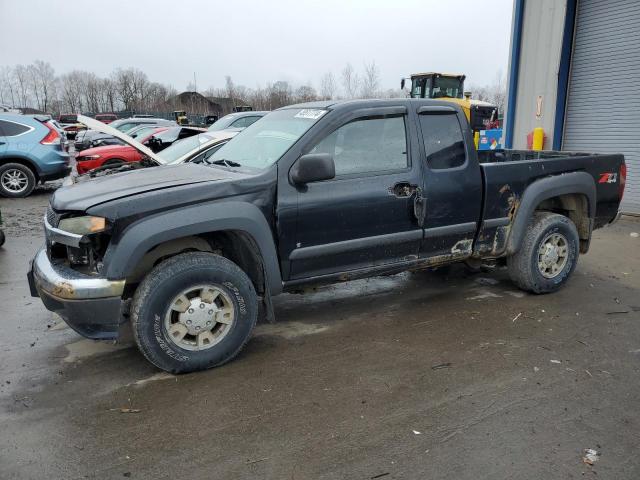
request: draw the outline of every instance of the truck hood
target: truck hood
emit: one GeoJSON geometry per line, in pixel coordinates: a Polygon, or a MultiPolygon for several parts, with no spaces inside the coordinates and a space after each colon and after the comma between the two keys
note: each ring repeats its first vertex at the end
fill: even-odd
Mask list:
{"type": "Polygon", "coordinates": [[[218,181],[233,178],[243,177],[243,175],[222,169],[195,164],[167,165],[155,168],[135,170],[96,178],[83,182],[61,187],[52,195],[51,204],[56,211],[85,211],[90,208],[106,202],[146,192],[171,188],[184,185],[218,181]]]}

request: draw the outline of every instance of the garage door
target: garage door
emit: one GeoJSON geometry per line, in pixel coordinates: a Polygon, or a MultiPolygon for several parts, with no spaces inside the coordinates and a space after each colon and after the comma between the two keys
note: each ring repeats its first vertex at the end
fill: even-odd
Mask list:
{"type": "Polygon", "coordinates": [[[576,26],[563,139],[563,149],[594,152],[617,152],[625,154],[628,171],[627,184],[622,209],[628,213],[640,214],[640,0],[578,0],[576,26]]]}

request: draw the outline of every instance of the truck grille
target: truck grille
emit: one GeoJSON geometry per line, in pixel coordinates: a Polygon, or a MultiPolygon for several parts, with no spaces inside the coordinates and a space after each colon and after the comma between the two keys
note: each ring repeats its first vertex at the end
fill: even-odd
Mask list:
{"type": "Polygon", "coordinates": [[[57,227],[59,223],[61,215],[57,214],[51,207],[50,204],[47,209],[46,214],[47,222],[53,227],[57,227]]]}

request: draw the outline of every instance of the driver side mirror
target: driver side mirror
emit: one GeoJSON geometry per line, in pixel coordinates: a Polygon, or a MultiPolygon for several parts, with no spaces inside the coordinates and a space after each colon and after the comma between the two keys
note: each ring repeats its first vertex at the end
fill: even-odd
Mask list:
{"type": "Polygon", "coordinates": [[[304,185],[308,183],[325,180],[333,179],[335,176],[335,164],[331,155],[324,153],[319,153],[315,154],[309,154],[301,156],[294,164],[290,172],[290,177],[292,182],[297,185],[304,185]]]}
{"type": "Polygon", "coordinates": [[[401,80],[400,89],[403,90],[404,90],[405,86],[405,78],[402,78],[401,80]]]}

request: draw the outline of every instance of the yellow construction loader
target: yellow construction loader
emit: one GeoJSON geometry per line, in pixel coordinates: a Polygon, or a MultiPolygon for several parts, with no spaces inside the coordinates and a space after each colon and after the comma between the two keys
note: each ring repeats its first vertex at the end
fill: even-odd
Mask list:
{"type": "MultiPolygon", "coordinates": [[[[468,120],[475,137],[480,130],[489,130],[498,127],[498,111],[496,106],[484,101],[471,99],[471,92],[464,92],[464,85],[465,75],[431,72],[414,74],[410,76],[411,85],[410,98],[430,98],[453,102],[461,106],[468,120]]],[[[405,77],[401,81],[401,89],[405,88],[405,77]]]]}
{"type": "Polygon", "coordinates": [[[187,116],[187,112],[183,110],[173,111],[174,119],[178,125],[188,125],[189,121],[187,116]]]}

